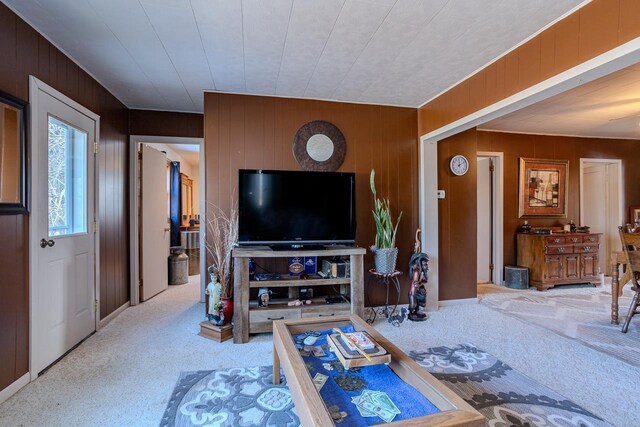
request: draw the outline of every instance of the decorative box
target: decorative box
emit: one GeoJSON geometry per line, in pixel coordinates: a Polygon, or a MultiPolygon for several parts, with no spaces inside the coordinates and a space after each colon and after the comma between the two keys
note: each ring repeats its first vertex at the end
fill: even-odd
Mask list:
{"type": "Polygon", "coordinates": [[[315,256],[308,256],[304,257],[304,272],[308,275],[313,275],[317,273],[317,257],[315,256]]]}
{"type": "Polygon", "coordinates": [[[305,272],[304,259],[304,257],[290,257],[289,260],[289,274],[292,276],[298,276],[305,272]]]}

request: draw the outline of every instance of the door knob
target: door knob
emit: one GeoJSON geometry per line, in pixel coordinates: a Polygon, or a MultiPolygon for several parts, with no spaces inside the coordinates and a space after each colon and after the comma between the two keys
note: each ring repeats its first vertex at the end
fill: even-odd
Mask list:
{"type": "Polygon", "coordinates": [[[43,238],[42,240],[41,238],[40,244],[41,248],[46,248],[47,246],[52,247],[56,244],[55,243],[53,240],[47,240],[43,238]]]}

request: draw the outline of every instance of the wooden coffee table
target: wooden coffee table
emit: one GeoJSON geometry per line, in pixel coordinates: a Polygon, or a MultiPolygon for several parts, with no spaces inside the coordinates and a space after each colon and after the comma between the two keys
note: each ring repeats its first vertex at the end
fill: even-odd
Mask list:
{"type": "Polygon", "coordinates": [[[312,330],[316,331],[351,325],[358,331],[365,331],[388,351],[392,357],[389,366],[400,379],[411,386],[430,401],[440,412],[428,415],[390,423],[395,426],[483,426],[485,418],[453,392],[359,317],[355,315],[344,315],[330,318],[317,317],[274,321],[273,326],[274,356],[274,369],[273,378],[274,384],[280,384],[280,368],[282,368],[302,425],[307,426],[332,426],[334,423],[325,403],[318,392],[296,345],[293,336],[312,330]]]}

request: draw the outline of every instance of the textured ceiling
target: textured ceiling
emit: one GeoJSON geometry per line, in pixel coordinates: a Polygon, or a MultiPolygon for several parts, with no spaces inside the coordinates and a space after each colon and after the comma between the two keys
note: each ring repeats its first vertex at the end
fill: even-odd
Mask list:
{"type": "Polygon", "coordinates": [[[184,111],[203,111],[203,90],[298,97],[408,106],[418,106],[467,76],[586,0],[235,0],[1,0],[73,58],[130,108],[184,111]]]}
{"type": "Polygon", "coordinates": [[[634,65],[562,93],[530,106],[482,125],[480,129],[525,133],[614,138],[640,139],[640,65],[634,65]]]}

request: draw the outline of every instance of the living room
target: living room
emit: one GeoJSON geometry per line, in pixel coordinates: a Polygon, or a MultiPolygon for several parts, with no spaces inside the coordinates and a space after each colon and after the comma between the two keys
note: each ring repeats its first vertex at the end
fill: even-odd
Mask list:
{"type": "MultiPolygon", "coordinates": [[[[618,278],[609,259],[624,246],[583,216],[587,205],[581,165],[587,159],[620,160],[616,227],[635,223],[628,210],[639,205],[636,107],[630,72],[640,61],[639,7],[633,1],[455,2],[336,1],[321,5],[297,1],[266,3],[250,1],[32,2],[1,1],[0,88],[7,111],[17,112],[19,136],[4,155],[15,156],[17,169],[0,156],[3,173],[13,173],[16,191],[0,214],[1,275],[0,425],[370,425],[382,422],[418,425],[634,425],[638,404],[631,395],[640,374],[637,317],[621,332],[634,293],[622,268],[618,278]],[[185,257],[148,259],[134,244],[147,215],[134,213],[138,195],[136,164],[139,142],[167,142],[166,138],[201,141],[200,218],[192,218],[201,231],[199,276],[142,301],[145,274],[135,276],[136,262],[162,273],[183,264],[185,257]],[[598,272],[577,274],[579,286],[556,283],[545,291],[506,288],[503,266],[520,266],[517,238],[525,221],[546,238],[580,238],[581,258],[598,253],[598,272]],[[67,127],[75,148],[87,143],[88,172],[72,181],[87,191],[86,210],[69,209],[69,218],[84,217],[67,231],[52,231],[47,189],[47,134],[38,130],[54,119],[67,127]],[[499,231],[492,247],[500,262],[493,286],[478,287],[478,255],[486,250],[478,238],[478,155],[501,153],[499,231]],[[518,211],[529,200],[522,183],[527,160],[566,162],[551,192],[549,215],[518,211]],[[355,344],[357,366],[339,358],[342,334],[360,331],[386,353],[374,357],[355,344]],[[206,230],[217,211],[216,231],[229,232],[238,206],[239,237],[228,239],[226,262],[209,250],[214,232],[206,230]],[[254,228],[246,212],[254,207],[254,222],[274,212],[293,228],[305,221],[334,221],[329,228],[304,226],[294,236],[266,221],[254,228]],[[596,105],[616,107],[605,111],[576,102],[621,72],[631,80],[609,88],[596,105]],[[55,263],[63,249],[71,271],[92,279],[75,295],[55,263]],[[74,324],[55,305],[76,298],[91,305],[75,311],[84,328],[58,326],[74,324]],[[584,235],[560,234],[571,220],[603,238],[593,252],[584,235]],[[599,335],[573,334],[555,327],[559,323],[599,328],[599,335]],[[65,243],[86,234],[89,251],[72,253],[65,243]],[[613,286],[620,288],[618,324],[612,322],[613,286]],[[385,270],[381,250],[388,247],[397,259],[385,270]],[[272,194],[289,195],[265,209],[272,194]],[[251,191],[244,178],[265,184],[251,191]],[[561,311],[574,301],[584,305],[561,311]],[[329,175],[344,178],[329,185],[329,175]],[[219,266],[236,268],[222,275],[219,266]]],[[[529,267],[529,283],[536,286],[535,267],[529,267]]],[[[3,137],[12,137],[8,112],[3,137]]]]}

